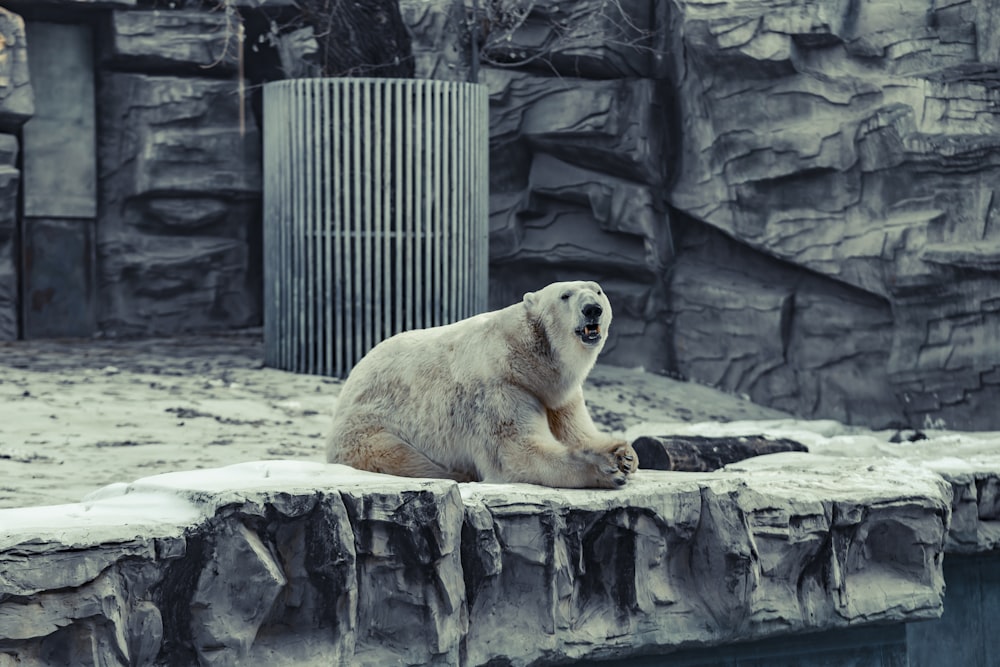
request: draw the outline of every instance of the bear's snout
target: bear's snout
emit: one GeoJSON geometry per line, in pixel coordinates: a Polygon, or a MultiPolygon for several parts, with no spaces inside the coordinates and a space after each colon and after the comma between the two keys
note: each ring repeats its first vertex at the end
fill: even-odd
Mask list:
{"type": "Polygon", "coordinates": [[[595,303],[586,304],[582,309],[582,313],[587,319],[594,320],[599,319],[603,312],[603,308],[599,305],[595,303]]]}

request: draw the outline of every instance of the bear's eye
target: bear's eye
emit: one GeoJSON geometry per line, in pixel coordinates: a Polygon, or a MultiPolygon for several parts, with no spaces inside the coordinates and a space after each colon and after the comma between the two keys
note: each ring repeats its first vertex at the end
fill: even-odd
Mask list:
{"type": "Polygon", "coordinates": [[[570,293],[565,293],[561,295],[561,300],[565,301],[569,299],[570,297],[570,293]]]}

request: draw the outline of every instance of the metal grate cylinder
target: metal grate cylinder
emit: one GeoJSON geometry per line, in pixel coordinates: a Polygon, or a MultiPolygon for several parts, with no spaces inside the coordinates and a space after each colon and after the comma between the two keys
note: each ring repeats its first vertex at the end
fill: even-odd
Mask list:
{"type": "Polygon", "coordinates": [[[278,81],[264,86],[264,244],[265,266],[264,319],[265,364],[304,373],[344,376],[377,343],[400,331],[446,324],[486,310],[488,251],[488,95],[484,85],[430,80],[327,78],[278,81]]]}

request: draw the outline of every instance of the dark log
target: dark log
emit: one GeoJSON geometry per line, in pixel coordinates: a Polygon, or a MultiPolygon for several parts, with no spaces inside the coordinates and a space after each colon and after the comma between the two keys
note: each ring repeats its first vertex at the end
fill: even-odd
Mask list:
{"type": "Polygon", "coordinates": [[[772,439],[754,435],[733,437],[671,436],[644,436],[635,440],[632,445],[638,456],[641,468],[648,469],[694,472],[714,471],[728,464],[744,460],[751,457],[778,452],[795,451],[808,452],[807,448],[799,442],[784,438],[772,439]]]}

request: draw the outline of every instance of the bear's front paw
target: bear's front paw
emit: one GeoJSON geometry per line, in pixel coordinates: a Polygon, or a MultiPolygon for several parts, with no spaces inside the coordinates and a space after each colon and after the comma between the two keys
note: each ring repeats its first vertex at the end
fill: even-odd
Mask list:
{"type": "Polygon", "coordinates": [[[628,443],[616,440],[601,456],[601,462],[598,466],[597,481],[597,486],[607,488],[615,488],[623,486],[626,482],[629,475],[638,469],[638,458],[635,452],[628,443]]]}
{"type": "Polygon", "coordinates": [[[630,444],[626,442],[616,443],[616,445],[612,452],[616,460],[619,471],[628,475],[638,470],[639,464],[637,454],[630,444]]]}

